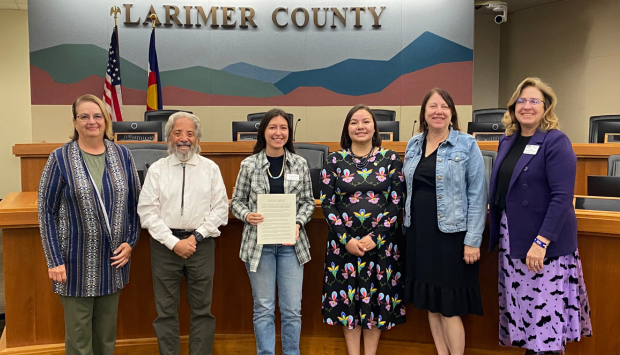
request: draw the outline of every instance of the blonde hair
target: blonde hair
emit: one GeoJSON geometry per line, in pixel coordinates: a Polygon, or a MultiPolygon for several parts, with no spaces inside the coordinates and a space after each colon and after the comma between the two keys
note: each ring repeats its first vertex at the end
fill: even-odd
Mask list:
{"type": "Polygon", "coordinates": [[[552,88],[538,78],[534,77],[528,77],[519,84],[508,103],[507,111],[502,119],[502,123],[505,128],[505,134],[508,136],[512,135],[515,131],[520,130],[520,125],[516,117],[515,112],[516,102],[524,88],[533,87],[538,89],[542,92],[544,99],[544,105],[545,111],[541,119],[538,129],[543,132],[553,129],[559,129],[558,117],[554,113],[557,102],[557,98],[552,88]]]}
{"type": "MultiPolygon", "coordinates": [[[[101,110],[104,116],[105,122],[104,138],[106,138],[109,140],[113,140],[113,136],[112,123],[109,113],[103,101],[97,97],[91,94],[85,94],[85,95],[78,97],[72,106],[73,120],[75,121],[77,118],[77,106],[84,102],[91,102],[97,104],[101,110]]],[[[69,137],[73,140],[78,140],[79,134],[74,126],[74,133],[69,137]]]]}

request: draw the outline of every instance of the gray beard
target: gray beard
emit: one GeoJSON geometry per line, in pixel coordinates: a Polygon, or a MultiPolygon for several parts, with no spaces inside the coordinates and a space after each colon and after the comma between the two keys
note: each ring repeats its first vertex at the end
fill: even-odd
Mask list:
{"type": "Polygon", "coordinates": [[[198,142],[195,143],[197,144],[192,145],[189,151],[179,151],[176,145],[169,144],[169,150],[168,148],[169,153],[174,154],[177,159],[182,162],[185,162],[191,159],[195,153],[198,153],[200,148],[198,144],[198,142]]]}
{"type": "Polygon", "coordinates": [[[182,152],[176,149],[176,146],[174,150],[174,155],[182,162],[188,161],[189,160],[193,157],[194,153],[194,151],[193,150],[185,151],[182,152]]]}

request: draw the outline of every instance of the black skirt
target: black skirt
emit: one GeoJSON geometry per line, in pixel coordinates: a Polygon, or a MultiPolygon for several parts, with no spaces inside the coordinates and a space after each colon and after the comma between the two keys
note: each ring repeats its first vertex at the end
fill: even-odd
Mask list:
{"type": "Polygon", "coordinates": [[[478,278],[479,274],[479,266],[477,262],[469,265],[463,260],[464,254],[464,241],[466,232],[444,233],[438,229],[435,177],[436,171],[436,151],[426,158],[422,158],[414,173],[410,211],[412,212],[411,225],[407,230],[407,271],[405,301],[412,304],[417,308],[435,313],[439,313],[446,317],[459,316],[470,314],[482,315],[482,305],[478,278]]]}

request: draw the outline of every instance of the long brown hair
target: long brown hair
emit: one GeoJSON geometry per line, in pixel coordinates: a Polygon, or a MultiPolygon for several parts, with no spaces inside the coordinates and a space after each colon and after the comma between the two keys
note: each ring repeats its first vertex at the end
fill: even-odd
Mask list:
{"type": "Polygon", "coordinates": [[[266,148],[266,144],[265,133],[267,127],[272,119],[279,116],[283,117],[287,123],[289,135],[288,136],[287,141],[284,146],[290,153],[295,153],[292,137],[293,131],[292,127],[292,123],[287,114],[283,110],[276,108],[274,108],[265,113],[265,114],[261,120],[258,130],[256,143],[253,149],[253,154],[259,153],[266,148]]]}
{"type": "MultiPolygon", "coordinates": [[[[112,124],[109,113],[103,102],[97,97],[91,94],[85,94],[85,95],[78,97],[72,106],[73,120],[74,122],[77,118],[77,106],[84,102],[91,102],[97,104],[101,110],[104,117],[105,125],[104,132],[104,139],[113,140],[113,135],[112,124]]],[[[79,134],[74,126],[74,133],[69,137],[73,140],[79,140],[79,134]]]]}
{"type": "Polygon", "coordinates": [[[547,84],[543,82],[538,78],[534,77],[528,77],[519,84],[508,103],[508,110],[501,121],[505,128],[505,132],[507,136],[512,135],[515,131],[520,130],[520,124],[515,116],[516,101],[519,97],[523,89],[530,87],[534,87],[538,89],[542,92],[544,99],[544,104],[545,112],[541,119],[538,129],[543,132],[553,129],[559,129],[558,117],[556,116],[554,111],[557,103],[557,98],[552,88],[547,84]]]}
{"type": "Polygon", "coordinates": [[[375,117],[370,108],[363,104],[358,104],[351,109],[347,115],[344,123],[343,128],[341,135],[340,145],[342,149],[348,149],[351,147],[352,141],[348,131],[348,129],[352,116],[358,111],[363,109],[370,113],[373,122],[374,130],[374,134],[372,139],[372,143],[373,147],[380,147],[382,143],[379,130],[378,129],[375,117]]]}
{"type": "Polygon", "coordinates": [[[431,96],[436,93],[439,94],[449,107],[451,111],[451,124],[453,129],[458,131],[460,130],[458,121],[458,117],[454,102],[452,98],[448,92],[440,88],[434,88],[428,92],[425,96],[421,105],[420,115],[419,116],[420,124],[418,132],[424,132],[428,129],[425,117],[426,106],[431,96]]]}

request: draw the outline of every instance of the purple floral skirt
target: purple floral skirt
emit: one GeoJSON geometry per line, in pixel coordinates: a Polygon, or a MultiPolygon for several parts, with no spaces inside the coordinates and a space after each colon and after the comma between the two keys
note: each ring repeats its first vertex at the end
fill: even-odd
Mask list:
{"type": "Polygon", "coordinates": [[[579,341],[582,336],[592,336],[589,304],[578,251],[572,254],[545,259],[543,271],[538,273],[528,271],[523,259],[512,259],[509,255],[510,251],[506,212],[503,211],[500,224],[499,263],[499,280],[498,284],[499,298],[499,344],[507,346],[516,346],[537,352],[556,351],[564,352],[567,341],[579,341]]]}

